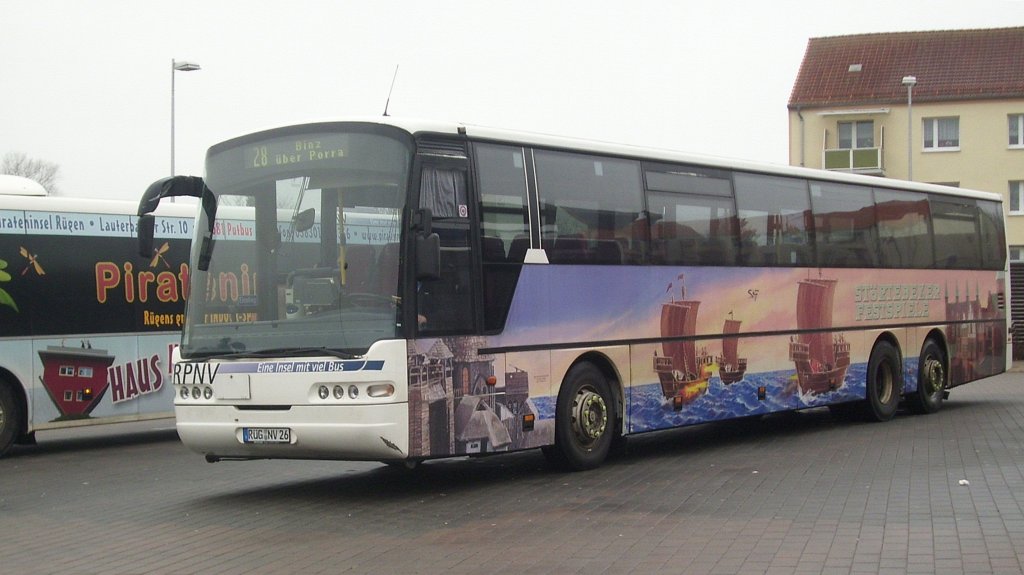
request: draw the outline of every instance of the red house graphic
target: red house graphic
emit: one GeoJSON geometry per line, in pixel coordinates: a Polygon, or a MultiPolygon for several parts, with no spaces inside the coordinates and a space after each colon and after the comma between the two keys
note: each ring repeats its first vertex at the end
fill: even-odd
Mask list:
{"type": "Polygon", "coordinates": [[[100,401],[108,388],[107,369],[114,362],[115,357],[108,354],[106,350],[93,349],[85,342],[81,348],[50,346],[38,352],[44,368],[41,382],[61,414],[60,419],[72,419],[88,417],[91,412],[100,401]]]}

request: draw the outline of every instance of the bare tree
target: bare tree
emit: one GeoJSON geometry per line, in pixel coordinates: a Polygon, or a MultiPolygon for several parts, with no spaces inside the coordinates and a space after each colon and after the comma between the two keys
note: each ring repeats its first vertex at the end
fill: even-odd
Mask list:
{"type": "Polygon", "coordinates": [[[59,178],[59,165],[50,161],[29,158],[26,154],[19,152],[10,152],[5,154],[0,162],[0,174],[14,175],[28,178],[34,180],[45,188],[49,195],[58,195],[59,191],[56,183],[59,178]]]}

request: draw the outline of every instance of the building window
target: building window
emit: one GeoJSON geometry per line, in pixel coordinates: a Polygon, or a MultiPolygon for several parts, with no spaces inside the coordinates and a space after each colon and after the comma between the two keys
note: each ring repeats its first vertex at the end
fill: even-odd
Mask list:
{"type": "Polygon", "coordinates": [[[1024,148],[1024,114],[1012,114],[1008,116],[1009,146],[1024,148]]]}
{"type": "Polygon", "coordinates": [[[70,365],[63,365],[59,367],[59,376],[66,377],[73,377],[75,374],[75,367],[70,365]]]}
{"type": "Polygon", "coordinates": [[[89,378],[93,377],[93,368],[86,366],[82,366],[78,368],[78,376],[80,377],[89,378]]]}
{"type": "Polygon", "coordinates": [[[924,118],[923,123],[924,145],[924,150],[954,150],[959,149],[959,117],[948,117],[946,118],[924,118]]]}
{"type": "Polygon", "coordinates": [[[873,121],[867,121],[843,122],[838,122],[838,149],[851,149],[870,148],[874,147],[873,138],[873,121]]]}
{"type": "Polygon", "coordinates": [[[1009,214],[1016,215],[1024,215],[1024,181],[1010,181],[1009,184],[1010,210],[1009,214]]]}
{"type": "Polygon", "coordinates": [[[70,390],[65,390],[64,393],[64,400],[65,402],[69,402],[73,400],[73,392],[70,390]]]}
{"type": "Polygon", "coordinates": [[[1011,262],[1016,263],[1024,263],[1024,246],[1009,246],[1009,258],[1011,262]]]}

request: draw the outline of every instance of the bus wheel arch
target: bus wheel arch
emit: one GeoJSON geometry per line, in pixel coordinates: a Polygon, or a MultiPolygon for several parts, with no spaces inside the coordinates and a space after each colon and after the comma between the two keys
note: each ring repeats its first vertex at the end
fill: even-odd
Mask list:
{"type": "Polygon", "coordinates": [[[27,401],[22,388],[12,374],[0,368],[0,456],[6,453],[13,444],[20,439],[27,436],[27,401]]]}
{"type": "Polygon", "coordinates": [[[555,444],[544,448],[544,455],[555,467],[575,471],[596,468],[606,459],[614,439],[619,433],[622,409],[621,391],[618,378],[609,361],[598,354],[588,354],[580,358],[568,369],[559,389],[556,407],[555,424],[555,444]]]}
{"type": "Polygon", "coordinates": [[[933,330],[926,338],[921,349],[918,362],[917,389],[907,396],[908,407],[914,412],[920,414],[936,413],[940,408],[948,390],[948,353],[945,339],[941,331],[933,330]]]}
{"type": "Polygon", "coordinates": [[[895,415],[903,389],[902,355],[896,338],[891,333],[884,333],[875,340],[869,359],[865,383],[866,389],[862,409],[864,416],[870,421],[888,421],[895,415]]]}

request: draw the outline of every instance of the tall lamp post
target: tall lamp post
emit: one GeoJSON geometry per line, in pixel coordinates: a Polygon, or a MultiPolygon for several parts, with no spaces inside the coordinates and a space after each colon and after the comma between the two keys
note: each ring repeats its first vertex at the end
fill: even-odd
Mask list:
{"type": "Polygon", "coordinates": [[[913,180],[912,165],[913,144],[912,131],[913,120],[912,115],[912,91],[917,82],[916,76],[903,76],[901,84],[907,87],[908,121],[908,127],[907,131],[908,135],[907,153],[908,161],[908,169],[907,180],[913,180]]]}
{"type": "Polygon", "coordinates": [[[186,72],[200,70],[200,65],[194,62],[182,61],[177,61],[172,58],[171,75],[171,143],[170,147],[171,159],[171,166],[170,175],[175,176],[175,72],[179,71],[186,72]]]}

